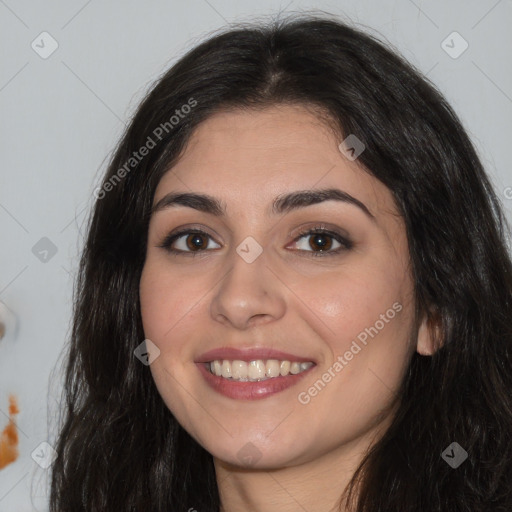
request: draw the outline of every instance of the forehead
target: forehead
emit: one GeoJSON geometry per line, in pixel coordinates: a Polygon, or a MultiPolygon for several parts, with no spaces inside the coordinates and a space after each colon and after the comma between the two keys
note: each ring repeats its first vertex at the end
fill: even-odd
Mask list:
{"type": "Polygon", "coordinates": [[[254,159],[251,163],[256,166],[261,162],[267,163],[269,156],[278,157],[280,162],[304,161],[317,163],[323,160],[317,150],[334,141],[334,136],[324,122],[303,106],[279,105],[257,110],[235,110],[218,113],[209,118],[198,127],[190,139],[189,148],[194,151],[195,156],[200,157],[206,154],[214,160],[223,161],[227,159],[234,161],[244,160],[249,153],[254,159]],[[225,153],[228,148],[230,153],[225,153]]]}
{"type": "Polygon", "coordinates": [[[292,191],[319,188],[339,188],[356,197],[366,204],[371,212],[376,214],[380,210],[397,212],[391,193],[381,182],[369,174],[355,161],[348,160],[338,148],[341,140],[318,114],[301,105],[280,105],[257,110],[235,110],[220,112],[213,115],[199,125],[191,136],[184,152],[176,165],[162,177],[155,194],[154,204],[170,191],[199,192],[217,196],[230,208],[229,204],[264,209],[278,195],[292,191]]]}

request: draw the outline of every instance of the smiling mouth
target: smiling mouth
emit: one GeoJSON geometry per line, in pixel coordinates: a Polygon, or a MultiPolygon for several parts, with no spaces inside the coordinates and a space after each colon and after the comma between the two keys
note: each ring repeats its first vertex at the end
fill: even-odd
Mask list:
{"type": "Polygon", "coordinates": [[[205,363],[206,369],[212,374],[230,381],[247,382],[257,382],[290,375],[296,375],[305,371],[313,366],[314,362],[297,362],[286,360],[269,359],[267,360],[257,359],[252,361],[230,360],[215,360],[205,363]]]}

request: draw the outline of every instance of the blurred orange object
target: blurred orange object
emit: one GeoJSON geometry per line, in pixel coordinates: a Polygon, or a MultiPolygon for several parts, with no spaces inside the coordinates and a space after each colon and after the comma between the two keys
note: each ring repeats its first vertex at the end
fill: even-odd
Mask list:
{"type": "Polygon", "coordinates": [[[0,435],[0,470],[17,459],[19,454],[18,449],[19,438],[14,420],[14,416],[20,412],[16,402],[16,398],[12,395],[9,398],[9,422],[0,435]]]}

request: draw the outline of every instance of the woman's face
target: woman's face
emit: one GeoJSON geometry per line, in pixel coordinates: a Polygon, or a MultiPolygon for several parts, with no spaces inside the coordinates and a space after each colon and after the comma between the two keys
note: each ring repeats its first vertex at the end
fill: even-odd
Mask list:
{"type": "Polygon", "coordinates": [[[162,177],[155,193],[154,206],[168,194],[183,194],[154,211],[149,227],[147,255],[140,283],[141,312],[145,334],[161,351],[149,368],[164,402],[184,428],[217,459],[232,464],[266,468],[290,466],[313,460],[332,452],[361,453],[368,440],[389,425],[390,409],[413,351],[428,352],[429,340],[425,326],[415,331],[413,288],[405,229],[389,190],[339,150],[340,143],[318,117],[301,106],[278,106],[256,111],[233,111],[213,115],[196,129],[180,162],[162,177]],[[185,231],[162,248],[166,236],[185,231]],[[321,196],[320,190],[332,191],[321,196]]]}

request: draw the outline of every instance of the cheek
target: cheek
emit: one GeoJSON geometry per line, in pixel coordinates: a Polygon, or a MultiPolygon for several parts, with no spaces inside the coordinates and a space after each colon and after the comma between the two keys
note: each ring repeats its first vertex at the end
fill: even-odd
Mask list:
{"type": "MultiPolygon", "coordinates": [[[[294,294],[301,299],[302,307],[301,314],[318,327],[319,332],[324,334],[324,339],[329,339],[332,349],[338,352],[347,350],[346,346],[361,333],[376,326],[378,331],[389,332],[392,328],[402,332],[410,319],[404,312],[409,309],[411,302],[411,283],[402,266],[388,256],[380,254],[380,257],[357,262],[357,265],[343,265],[339,271],[313,277],[305,276],[294,282],[294,294]],[[401,308],[392,305],[396,303],[401,304],[401,308]],[[399,314],[396,309],[402,310],[399,314]]],[[[364,340],[364,333],[360,336],[364,340]]]]}
{"type": "Polygon", "coordinates": [[[148,259],[142,273],[139,288],[142,321],[145,336],[158,346],[160,353],[149,368],[157,388],[168,409],[178,418],[182,424],[193,437],[197,436],[195,425],[191,420],[197,413],[194,408],[196,403],[190,396],[199,396],[194,381],[189,378],[196,371],[193,367],[191,351],[193,344],[188,342],[198,338],[198,315],[201,304],[198,299],[204,295],[204,290],[199,290],[189,278],[185,279],[175,272],[170,275],[166,265],[155,263],[154,259],[148,259]],[[187,392],[183,393],[184,388],[187,392]]]}
{"type": "MultiPolygon", "coordinates": [[[[363,288],[361,279],[344,279],[344,287],[330,285],[325,296],[316,302],[318,315],[322,321],[314,320],[317,324],[329,324],[329,333],[323,338],[330,353],[322,368],[322,372],[305,381],[301,387],[300,401],[308,412],[309,424],[306,435],[310,435],[313,444],[317,431],[322,431],[326,439],[343,439],[347,441],[363,432],[376,422],[380,412],[390,405],[403,379],[411,354],[409,342],[412,308],[408,305],[405,290],[390,284],[387,279],[373,280],[368,277],[367,286],[363,288]]],[[[310,322],[316,317],[310,314],[310,322]]]]}
{"type": "Polygon", "coordinates": [[[196,271],[193,274],[174,270],[166,261],[159,261],[157,257],[149,257],[142,272],[139,289],[142,321],[145,337],[153,342],[160,350],[159,356],[150,366],[155,382],[168,406],[173,411],[178,410],[184,405],[177,402],[182,386],[185,385],[189,391],[194,392],[195,383],[191,377],[197,371],[193,362],[198,345],[211,346],[215,343],[210,338],[208,326],[208,301],[211,296],[208,291],[214,289],[214,282],[210,287],[207,276],[196,271]]]}
{"type": "Polygon", "coordinates": [[[199,287],[199,282],[181,277],[175,272],[171,273],[166,266],[149,259],[144,267],[141,277],[139,289],[141,313],[145,335],[158,344],[166,345],[166,340],[172,339],[176,328],[179,324],[181,333],[183,326],[183,319],[193,317],[198,306],[199,299],[204,293],[204,289],[199,287]]]}

